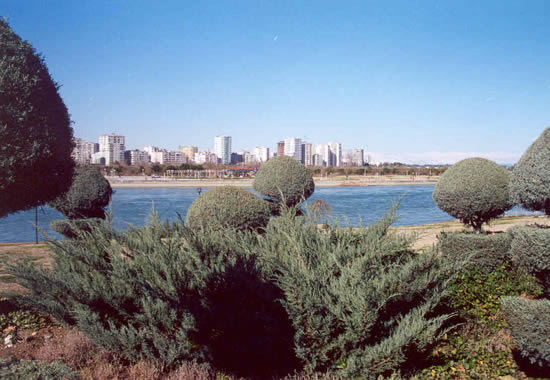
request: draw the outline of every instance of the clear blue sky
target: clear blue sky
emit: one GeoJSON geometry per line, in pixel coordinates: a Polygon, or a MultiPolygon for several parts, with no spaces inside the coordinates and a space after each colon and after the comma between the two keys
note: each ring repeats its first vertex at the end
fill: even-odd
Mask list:
{"type": "Polygon", "coordinates": [[[487,156],[501,162],[514,162],[550,122],[550,0],[510,1],[258,1],[161,1],[113,0],[107,1],[1,0],[0,15],[7,17],[12,28],[44,55],[53,78],[63,86],[61,92],[72,116],[76,136],[95,142],[100,134],[115,132],[126,136],[129,149],[151,144],[175,150],[179,145],[197,145],[203,149],[212,148],[215,134],[233,135],[233,150],[273,145],[287,136],[305,137],[315,144],[339,140],[346,149],[360,146],[381,159],[391,158],[413,161],[451,161],[471,153],[487,156]]]}

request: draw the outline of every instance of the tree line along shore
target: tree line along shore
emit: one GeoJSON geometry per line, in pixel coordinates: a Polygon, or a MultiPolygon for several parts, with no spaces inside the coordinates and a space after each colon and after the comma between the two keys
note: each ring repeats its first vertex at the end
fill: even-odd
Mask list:
{"type": "MultiPolygon", "coordinates": [[[[107,176],[106,178],[113,187],[123,188],[156,187],[208,187],[225,186],[229,185],[236,186],[251,187],[253,183],[253,178],[204,178],[200,179],[192,178],[183,178],[164,176],[156,178],[145,176],[107,176]]],[[[383,176],[377,175],[370,176],[358,175],[349,175],[351,176],[313,177],[314,182],[316,187],[355,187],[378,186],[394,186],[425,185],[436,184],[441,176],[426,176],[392,175],[383,176]]]]}

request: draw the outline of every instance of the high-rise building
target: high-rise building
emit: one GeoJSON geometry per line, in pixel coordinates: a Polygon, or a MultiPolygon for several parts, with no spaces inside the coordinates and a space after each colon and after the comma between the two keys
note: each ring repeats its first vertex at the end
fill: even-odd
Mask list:
{"type": "Polygon", "coordinates": [[[308,167],[313,166],[313,148],[311,143],[303,142],[302,145],[302,163],[306,166],[308,167]]]}
{"type": "Polygon", "coordinates": [[[265,162],[270,159],[269,158],[270,149],[265,147],[256,147],[254,151],[254,154],[258,162],[265,162]]]}
{"type": "Polygon", "coordinates": [[[325,144],[320,144],[315,147],[315,153],[318,157],[317,161],[314,166],[329,166],[331,161],[331,154],[329,145],[325,144]]]}
{"type": "Polygon", "coordinates": [[[342,144],[337,142],[329,142],[330,152],[331,150],[331,160],[329,166],[341,166],[342,162],[343,155],[342,148],[342,144]]]}
{"type": "Polygon", "coordinates": [[[124,161],[125,143],[125,137],[120,135],[113,134],[107,135],[103,135],[99,137],[99,152],[104,159],[106,165],[111,165],[117,162],[121,163],[124,161]]]}
{"type": "Polygon", "coordinates": [[[75,145],[72,154],[72,156],[75,162],[81,164],[88,164],[92,163],[92,154],[99,152],[99,144],[85,141],[79,138],[75,138],[74,141],[75,145]]]}
{"type": "Polygon", "coordinates": [[[216,136],[214,143],[214,152],[223,165],[232,163],[231,162],[232,139],[231,136],[216,136]]]}
{"type": "Polygon", "coordinates": [[[192,146],[186,146],[184,147],[180,147],[180,149],[179,150],[186,155],[189,160],[193,160],[194,158],[195,153],[199,152],[198,151],[198,147],[192,146]]]}
{"type": "Polygon", "coordinates": [[[284,155],[285,153],[285,148],[284,150],[285,145],[284,141],[279,141],[277,144],[277,148],[276,155],[279,156],[279,157],[284,155]]]}
{"type": "Polygon", "coordinates": [[[354,166],[364,166],[364,151],[365,150],[356,148],[351,150],[351,164],[354,166]]]}
{"type": "Polygon", "coordinates": [[[302,162],[302,144],[301,139],[297,138],[286,138],[284,141],[284,155],[292,157],[297,160],[301,162],[302,162]]]}

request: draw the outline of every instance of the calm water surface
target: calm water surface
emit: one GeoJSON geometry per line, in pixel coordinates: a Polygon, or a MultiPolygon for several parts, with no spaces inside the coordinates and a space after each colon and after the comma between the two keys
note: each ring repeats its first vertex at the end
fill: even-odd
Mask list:
{"type": "MultiPolygon", "coordinates": [[[[399,219],[395,225],[413,225],[452,220],[450,216],[438,209],[432,199],[433,185],[416,185],[408,186],[337,187],[317,188],[307,202],[320,199],[330,204],[333,216],[345,224],[358,225],[368,225],[383,216],[395,201],[403,197],[398,212],[399,219]]],[[[186,210],[198,194],[195,188],[125,188],[115,190],[111,205],[114,215],[115,226],[120,229],[125,229],[128,224],[140,226],[144,225],[153,207],[159,214],[161,218],[176,221],[178,212],[185,218],[186,210]]],[[[26,242],[35,240],[34,219],[34,210],[9,215],[0,219],[0,242],[26,242]]],[[[38,226],[51,235],[49,224],[52,220],[62,219],[62,215],[54,209],[43,207],[38,211],[38,226]]],[[[516,215],[529,213],[517,206],[505,215],[516,215]]]]}

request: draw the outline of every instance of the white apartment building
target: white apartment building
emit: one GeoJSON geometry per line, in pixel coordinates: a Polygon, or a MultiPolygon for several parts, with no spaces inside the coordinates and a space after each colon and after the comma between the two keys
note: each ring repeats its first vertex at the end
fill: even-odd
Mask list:
{"type": "Polygon", "coordinates": [[[265,147],[256,147],[254,151],[254,154],[258,162],[265,162],[269,160],[270,150],[269,148],[265,147]]]}
{"type": "Polygon", "coordinates": [[[99,152],[99,146],[97,143],[87,142],[85,140],[78,138],[74,139],[75,146],[72,153],[72,156],[75,162],[81,164],[88,164],[92,163],[92,154],[99,152]]]}
{"type": "Polygon", "coordinates": [[[161,149],[157,147],[153,146],[147,146],[143,148],[143,152],[144,151],[150,154],[154,152],[158,152],[162,150],[161,149]]]}
{"type": "Polygon", "coordinates": [[[332,142],[329,143],[317,145],[312,153],[318,157],[312,159],[312,164],[315,166],[341,166],[343,161],[342,143],[332,142]]]}
{"type": "Polygon", "coordinates": [[[194,158],[194,162],[197,164],[208,164],[212,163],[213,164],[217,164],[218,158],[218,156],[214,153],[213,153],[202,151],[203,152],[199,152],[195,153],[194,158]]]}
{"type": "Polygon", "coordinates": [[[354,166],[364,166],[365,161],[364,158],[364,150],[362,149],[355,148],[351,150],[351,164],[354,166]]]}
{"type": "Polygon", "coordinates": [[[125,143],[125,136],[117,135],[113,133],[109,135],[103,135],[99,137],[99,150],[100,156],[104,159],[105,165],[111,165],[117,162],[121,163],[124,161],[125,143]]]}
{"type": "Polygon", "coordinates": [[[301,162],[302,162],[302,142],[300,138],[286,138],[284,141],[284,155],[292,157],[297,160],[301,162]]]}
{"type": "Polygon", "coordinates": [[[303,142],[302,145],[302,163],[307,167],[313,166],[313,147],[311,143],[303,142]]]}
{"type": "Polygon", "coordinates": [[[135,150],[130,150],[125,152],[125,158],[128,163],[128,164],[132,165],[147,164],[151,162],[151,157],[149,153],[145,151],[141,151],[137,149],[135,150]]]}
{"type": "Polygon", "coordinates": [[[157,150],[159,151],[153,151],[150,155],[151,159],[151,163],[159,164],[180,165],[188,162],[187,156],[182,151],[177,151],[157,150]]]}
{"type": "Polygon", "coordinates": [[[214,152],[222,164],[226,165],[231,163],[232,139],[231,136],[225,136],[221,135],[215,137],[214,142],[214,152]]]}
{"type": "Polygon", "coordinates": [[[331,160],[329,166],[336,166],[338,167],[342,165],[343,152],[342,149],[342,144],[337,142],[329,142],[328,144],[330,148],[331,154],[331,160]]]}

